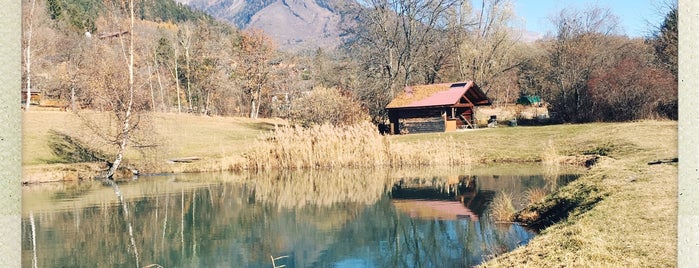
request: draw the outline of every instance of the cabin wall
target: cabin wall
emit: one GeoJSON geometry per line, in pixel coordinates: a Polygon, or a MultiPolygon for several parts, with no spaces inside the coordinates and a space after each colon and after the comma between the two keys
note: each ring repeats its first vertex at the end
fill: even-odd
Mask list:
{"type": "Polygon", "coordinates": [[[400,133],[420,133],[441,132],[445,132],[445,125],[444,120],[440,115],[439,117],[421,118],[407,118],[401,120],[400,128],[400,133]]]}
{"type": "Polygon", "coordinates": [[[469,125],[463,120],[466,120],[474,124],[475,122],[474,112],[472,108],[459,107],[454,109],[448,107],[444,108],[422,109],[389,110],[389,116],[391,131],[392,134],[425,133],[432,132],[447,132],[469,127],[469,125]]]}

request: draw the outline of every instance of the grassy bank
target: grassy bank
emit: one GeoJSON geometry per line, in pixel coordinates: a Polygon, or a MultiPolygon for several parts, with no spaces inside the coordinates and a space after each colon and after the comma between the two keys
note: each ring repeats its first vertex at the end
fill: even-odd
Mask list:
{"type": "MultiPolygon", "coordinates": [[[[144,126],[145,134],[151,137],[150,141],[155,147],[147,148],[148,155],[143,155],[139,150],[133,149],[127,151],[126,164],[134,166],[143,172],[189,172],[212,171],[236,169],[245,162],[242,155],[252,147],[256,138],[274,128],[275,124],[283,123],[279,120],[252,120],[244,118],[208,117],[183,114],[165,114],[157,113],[148,115],[148,120],[144,126]],[[196,158],[197,160],[186,163],[171,163],[171,159],[196,158]]],[[[80,164],[60,163],[60,159],[53,154],[49,145],[51,138],[50,131],[53,130],[69,134],[97,150],[108,151],[108,147],[103,140],[99,139],[88,129],[83,126],[83,121],[80,117],[68,112],[35,110],[23,113],[23,153],[22,157],[23,169],[23,182],[37,182],[87,179],[105,167],[97,164],[80,164]]],[[[104,120],[104,116],[97,113],[85,112],[84,116],[99,120],[104,120]]]]}
{"type": "Polygon", "coordinates": [[[668,121],[643,121],[626,123],[595,123],[591,124],[485,129],[457,133],[423,134],[391,137],[394,143],[417,143],[451,136],[455,142],[466,143],[468,152],[475,161],[479,163],[537,161],[552,164],[583,160],[585,155],[596,155],[600,158],[582,177],[521,213],[529,212],[563,219],[544,230],[527,245],[485,263],[484,267],[671,267],[676,266],[677,164],[647,165],[651,161],[677,157],[677,123],[668,121]]]}
{"type": "MultiPolygon", "coordinates": [[[[650,161],[677,157],[677,123],[669,121],[643,121],[627,123],[605,123],[485,129],[448,133],[419,134],[387,137],[371,136],[366,139],[387,139],[380,142],[366,140],[364,144],[373,148],[381,147],[386,152],[386,143],[393,154],[376,158],[382,161],[403,161],[431,165],[446,161],[487,164],[495,162],[543,162],[555,168],[560,163],[581,163],[593,156],[598,157],[596,163],[579,179],[519,213],[520,219],[543,215],[552,218],[563,216],[562,220],[545,229],[527,245],[489,261],[483,266],[492,267],[543,267],[566,266],[605,267],[659,267],[674,266],[676,261],[676,206],[677,164],[647,165],[650,161]]],[[[236,169],[253,165],[248,161],[253,148],[259,148],[258,140],[270,132],[278,121],[253,121],[237,118],[224,118],[166,114],[153,114],[153,131],[158,134],[159,151],[155,157],[144,158],[134,151],[129,153],[133,164],[145,164],[154,170],[172,172],[236,169]],[[167,159],[197,157],[201,160],[188,163],[167,163],[167,159]]],[[[43,171],[64,170],[78,174],[81,167],[76,164],[51,164],[55,160],[47,145],[49,129],[72,133],[89,143],[99,145],[97,141],[89,140],[80,125],[79,120],[64,112],[31,111],[24,114],[24,180],[43,171]]],[[[269,147],[261,150],[260,160],[279,148],[269,147]]],[[[333,154],[344,155],[351,149],[340,146],[333,154]]],[[[287,148],[291,150],[298,141],[290,140],[287,148]]],[[[308,155],[322,159],[326,157],[315,152],[308,155]]]]}

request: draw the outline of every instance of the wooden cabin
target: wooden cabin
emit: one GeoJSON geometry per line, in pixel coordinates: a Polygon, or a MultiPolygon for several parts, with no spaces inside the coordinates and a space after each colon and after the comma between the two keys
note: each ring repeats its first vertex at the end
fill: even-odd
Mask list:
{"type": "Polygon", "coordinates": [[[466,82],[448,83],[412,86],[408,86],[393,100],[386,107],[390,122],[390,133],[395,134],[456,131],[457,129],[476,128],[475,112],[474,106],[491,105],[491,101],[479,87],[472,81],[466,82]]]}

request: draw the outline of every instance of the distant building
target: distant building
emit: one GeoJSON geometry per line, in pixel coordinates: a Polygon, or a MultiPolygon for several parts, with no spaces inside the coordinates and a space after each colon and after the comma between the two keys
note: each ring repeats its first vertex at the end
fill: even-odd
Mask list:
{"type": "Polygon", "coordinates": [[[464,82],[409,86],[386,106],[390,122],[390,134],[454,131],[461,128],[476,128],[475,111],[473,107],[492,104],[490,100],[480,88],[472,81],[464,82]]]}
{"type": "Polygon", "coordinates": [[[532,95],[524,95],[517,99],[516,103],[522,105],[541,105],[542,101],[540,96],[532,95]]]}

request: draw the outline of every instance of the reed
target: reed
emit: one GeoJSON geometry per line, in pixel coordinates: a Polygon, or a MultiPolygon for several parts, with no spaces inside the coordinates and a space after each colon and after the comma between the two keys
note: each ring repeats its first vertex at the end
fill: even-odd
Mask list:
{"type": "Polygon", "coordinates": [[[541,159],[543,164],[549,167],[557,167],[561,165],[562,156],[559,153],[553,141],[554,140],[549,139],[544,148],[541,152],[541,159]]]}
{"type": "Polygon", "coordinates": [[[293,169],[314,168],[351,167],[373,166],[384,162],[386,144],[378,133],[368,122],[352,126],[334,127],[327,125],[318,125],[307,128],[297,126],[291,127],[281,127],[257,141],[252,151],[245,155],[248,162],[248,168],[256,170],[267,170],[275,168],[288,168],[293,169]]]}
{"type": "Polygon", "coordinates": [[[372,124],[365,122],[356,125],[335,127],[328,125],[318,125],[306,128],[297,126],[289,127],[281,127],[269,134],[256,141],[255,148],[245,155],[247,162],[247,168],[254,170],[289,169],[311,169],[349,167],[395,167],[418,166],[456,166],[470,164],[471,160],[466,146],[454,141],[452,137],[443,138],[436,140],[411,143],[392,144],[389,138],[380,135],[372,124]]]}
{"type": "Polygon", "coordinates": [[[490,207],[490,215],[493,220],[500,222],[512,222],[514,215],[516,211],[513,204],[513,199],[512,195],[506,192],[500,191],[491,202],[490,207]]]}

